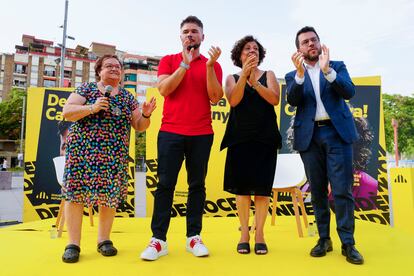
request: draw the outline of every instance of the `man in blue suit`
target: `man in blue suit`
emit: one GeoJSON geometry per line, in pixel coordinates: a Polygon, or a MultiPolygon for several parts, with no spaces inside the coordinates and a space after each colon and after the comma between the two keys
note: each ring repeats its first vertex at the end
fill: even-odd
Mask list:
{"type": "Polygon", "coordinates": [[[361,264],[365,261],[354,245],[354,201],[351,190],[353,184],[352,151],[352,143],[358,139],[352,114],[345,101],[354,96],[355,89],[344,63],[340,61],[330,61],[328,48],[320,43],[319,37],[314,28],[306,26],[297,32],[295,44],[298,51],[291,56],[296,69],[285,76],[287,87],[287,100],[289,104],[296,107],[296,114],[294,124],[294,149],[300,153],[311,188],[312,202],[319,233],[319,239],[315,247],[311,250],[310,255],[314,257],[321,257],[333,250],[330,234],[330,212],[328,200],[328,181],[330,184],[334,199],[338,235],[342,243],[342,252],[348,262],[355,264],[361,264]]]}

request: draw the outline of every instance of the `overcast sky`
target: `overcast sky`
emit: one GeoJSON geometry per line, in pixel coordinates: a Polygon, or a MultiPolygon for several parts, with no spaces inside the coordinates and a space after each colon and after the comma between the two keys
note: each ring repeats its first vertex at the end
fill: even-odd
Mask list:
{"type": "MultiPolygon", "coordinates": [[[[295,49],[294,41],[297,30],[306,25],[314,26],[323,42],[330,48],[331,60],[344,60],[352,77],[380,75],[382,79],[382,92],[393,94],[414,95],[414,77],[411,70],[414,65],[414,0],[312,0],[258,0],[254,1],[238,0],[211,0],[207,1],[185,0],[69,0],[68,23],[68,35],[75,37],[75,41],[68,40],[68,47],[74,48],[77,44],[89,47],[92,41],[116,45],[117,49],[145,55],[163,55],[179,52],[181,47],[179,39],[179,24],[187,15],[196,15],[203,21],[205,38],[201,51],[206,57],[208,48],[212,45],[221,46],[223,53],[219,60],[225,75],[237,72],[230,59],[230,51],[235,41],[248,34],[254,35],[268,51],[261,69],[274,71],[278,77],[282,77],[294,68],[290,58],[295,49]]],[[[21,45],[22,33],[61,43],[63,30],[58,27],[63,24],[64,12],[64,0],[0,0],[1,21],[0,36],[0,52],[13,53],[15,44],[21,45]]]]}

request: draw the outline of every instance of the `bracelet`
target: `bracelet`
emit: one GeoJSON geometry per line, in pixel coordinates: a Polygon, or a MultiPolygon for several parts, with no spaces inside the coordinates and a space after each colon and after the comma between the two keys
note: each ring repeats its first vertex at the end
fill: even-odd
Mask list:
{"type": "Polygon", "coordinates": [[[142,117],[148,119],[151,117],[151,114],[148,116],[143,113],[142,112],[142,117]]]}
{"type": "Polygon", "coordinates": [[[190,65],[185,63],[184,61],[180,61],[182,62],[178,65],[181,67],[187,70],[190,68],[190,65]]]}
{"type": "Polygon", "coordinates": [[[260,82],[256,82],[254,85],[253,83],[251,87],[256,90],[257,88],[257,87],[261,86],[261,83],[260,82]]]}
{"type": "Polygon", "coordinates": [[[93,105],[88,105],[90,113],[92,116],[94,114],[93,109],[93,105]]]}

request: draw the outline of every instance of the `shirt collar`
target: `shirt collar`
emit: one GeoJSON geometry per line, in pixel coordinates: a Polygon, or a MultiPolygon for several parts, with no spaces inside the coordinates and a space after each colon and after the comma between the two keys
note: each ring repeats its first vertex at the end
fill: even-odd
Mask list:
{"type": "Polygon", "coordinates": [[[318,62],[313,66],[304,62],[303,63],[304,67],[309,70],[316,69],[320,69],[319,62],[318,62]]]}

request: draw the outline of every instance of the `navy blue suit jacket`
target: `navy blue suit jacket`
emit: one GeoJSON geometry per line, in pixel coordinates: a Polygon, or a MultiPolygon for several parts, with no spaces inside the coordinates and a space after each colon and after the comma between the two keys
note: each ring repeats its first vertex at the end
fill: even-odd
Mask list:
{"type": "MultiPolygon", "coordinates": [[[[337,74],[335,81],[328,83],[321,70],[320,77],[320,91],[321,99],[328,114],[335,128],[342,139],[346,143],[351,143],[357,140],[358,136],[356,130],[353,117],[348,106],[345,101],[353,97],[355,93],[355,88],[352,82],[345,65],[342,61],[330,61],[330,67],[334,69],[337,74]]],[[[296,70],[286,74],[285,78],[287,86],[287,102],[291,105],[296,107],[296,114],[294,124],[294,149],[298,151],[305,151],[309,146],[313,135],[315,112],[316,114],[316,99],[311,80],[305,69],[305,79],[303,85],[298,85],[295,80],[296,70]]]]}

